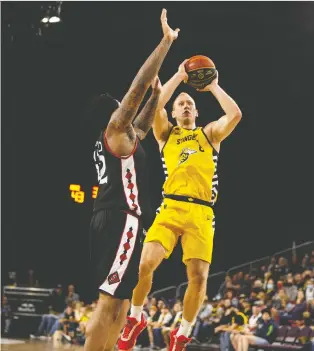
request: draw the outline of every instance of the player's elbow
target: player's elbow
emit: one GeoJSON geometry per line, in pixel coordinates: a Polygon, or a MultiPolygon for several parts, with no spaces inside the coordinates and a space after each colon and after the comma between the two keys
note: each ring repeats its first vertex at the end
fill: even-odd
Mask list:
{"type": "Polygon", "coordinates": [[[232,117],[233,120],[239,122],[242,118],[242,113],[240,109],[239,108],[235,110],[232,117]]]}

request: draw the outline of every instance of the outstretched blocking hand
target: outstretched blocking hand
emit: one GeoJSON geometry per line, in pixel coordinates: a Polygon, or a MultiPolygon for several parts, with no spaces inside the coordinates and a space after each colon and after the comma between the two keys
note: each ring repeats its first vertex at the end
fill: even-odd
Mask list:
{"type": "Polygon", "coordinates": [[[164,36],[165,37],[166,37],[173,41],[177,39],[180,29],[178,28],[177,27],[174,31],[168,24],[167,19],[167,10],[165,9],[163,9],[161,15],[161,23],[164,36]]]}

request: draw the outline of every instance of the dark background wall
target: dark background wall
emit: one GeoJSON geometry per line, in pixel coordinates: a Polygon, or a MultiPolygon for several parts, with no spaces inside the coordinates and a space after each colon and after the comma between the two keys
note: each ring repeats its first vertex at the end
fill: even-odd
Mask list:
{"type": "MultiPolygon", "coordinates": [[[[243,113],[243,119],[233,135],[222,144],[220,160],[220,193],[216,211],[216,232],[212,272],[291,246],[293,240],[299,243],[313,237],[313,120],[314,4],[309,2],[235,2],[64,2],[62,9],[62,23],[42,29],[42,35],[38,35],[41,2],[2,3],[2,262],[3,278],[8,270],[18,269],[21,277],[32,266],[43,285],[50,286],[60,281],[76,283],[82,292],[86,287],[86,243],[92,206],[91,187],[96,184],[90,148],[79,127],[83,111],[92,95],[107,91],[118,98],[122,98],[140,66],[159,42],[162,36],[159,20],[161,9],[167,7],[169,25],[181,28],[180,36],[173,46],[160,72],[160,77],[163,83],[173,74],[184,59],[196,54],[204,54],[213,59],[220,73],[220,84],[238,103],[243,113]],[[81,184],[87,194],[85,204],[77,204],[72,201],[68,188],[70,183],[81,184]]],[[[186,280],[179,247],[170,261],[164,264],[156,274],[155,289],[186,280]]],[[[177,91],[186,91],[194,97],[200,113],[199,124],[203,125],[223,115],[219,105],[209,93],[198,93],[188,86],[182,85],[177,91]]],[[[156,144],[151,133],[144,144],[149,157],[153,205],[158,206],[163,178],[156,144]]]]}

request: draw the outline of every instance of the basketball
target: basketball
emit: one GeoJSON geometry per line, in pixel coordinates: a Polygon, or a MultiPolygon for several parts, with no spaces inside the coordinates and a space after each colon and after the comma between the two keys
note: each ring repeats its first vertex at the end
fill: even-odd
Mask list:
{"type": "Polygon", "coordinates": [[[190,58],[185,64],[185,68],[188,75],[188,79],[187,83],[191,86],[196,89],[202,89],[213,81],[217,77],[217,73],[214,62],[209,58],[205,56],[201,55],[197,55],[190,58]]]}

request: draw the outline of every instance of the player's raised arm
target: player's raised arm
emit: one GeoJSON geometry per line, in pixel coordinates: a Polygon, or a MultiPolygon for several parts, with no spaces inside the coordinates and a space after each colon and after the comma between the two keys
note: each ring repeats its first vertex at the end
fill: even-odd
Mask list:
{"type": "Polygon", "coordinates": [[[203,89],[196,89],[199,91],[209,91],[213,94],[220,104],[225,113],[219,120],[209,123],[204,129],[204,131],[210,140],[214,143],[219,143],[229,136],[234,129],[242,118],[242,114],[240,109],[236,103],[218,84],[218,75],[217,78],[210,84],[203,89]]]}
{"type": "Polygon", "coordinates": [[[184,65],[187,60],[186,60],[181,63],[177,72],[166,82],[162,88],[159,100],[158,106],[153,123],[153,132],[155,137],[158,142],[164,142],[168,137],[169,132],[172,126],[172,122],[169,122],[166,110],[164,108],[165,106],[171,98],[173,94],[182,81],[185,81],[189,78],[185,70],[184,65]]]}
{"type": "Polygon", "coordinates": [[[161,23],[164,36],[160,43],[157,47],[145,62],[135,77],[129,90],[123,99],[118,109],[113,114],[108,127],[112,127],[121,131],[125,131],[131,124],[136,114],[146,92],[153,80],[157,75],[162,63],[163,62],[168,51],[173,42],[178,36],[179,29],[173,30],[170,27],[167,22],[167,11],[163,8],[161,16],[161,23]]]}
{"type": "Polygon", "coordinates": [[[133,122],[133,126],[138,136],[141,140],[145,138],[152,125],[159,101],[162,86],[158,77],[156,77],[152,85],[152,93],[149,99],[145,105],[142,110],[133,122]]]}

